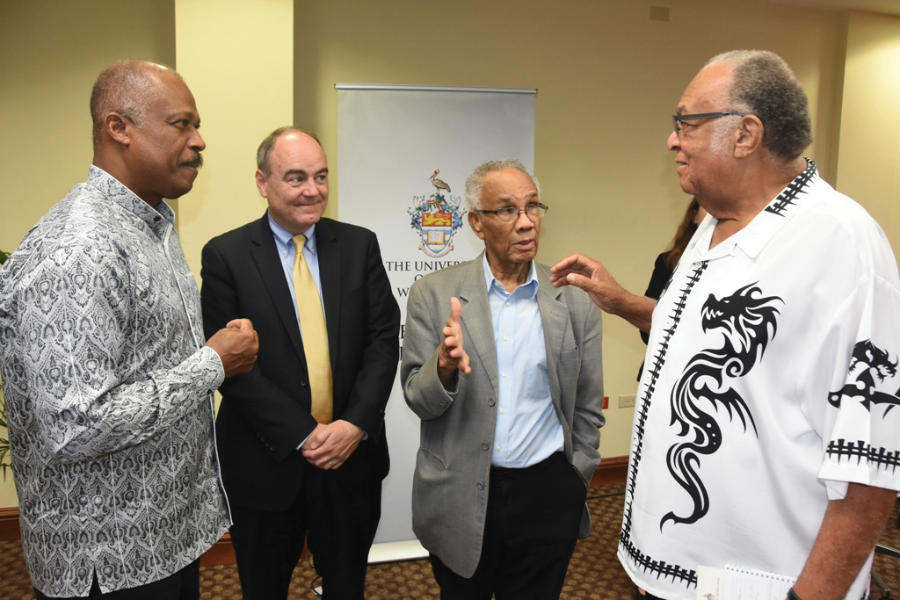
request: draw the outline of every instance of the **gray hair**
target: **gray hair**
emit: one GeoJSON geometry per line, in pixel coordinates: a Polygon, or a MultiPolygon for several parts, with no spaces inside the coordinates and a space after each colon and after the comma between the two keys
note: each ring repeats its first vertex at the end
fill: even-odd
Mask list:
{"type": "Polygon", "coordinates": [[[269,160],[272,149],[279,138],[289,133],[299,133],[307,135],[315,140],[321,147],[321,143],[316,134],[299,127],[293,125],[280,127],[271,132],[260,144],[257,150],[256,156],[257,166],[266,178],[271,174],[269,160]]]}
{"type": "Polygon", "coordinates": [[[764,126],[763,146],[774,156],[783,160],[792,160],[800,156],[812,140],[807,98],[786,61],[773,52],[761,50],[734,50],[714,56],[705,66],[721,63],[733,64],[733,81],[729,100],[736,105],[728,108],[746,110],[759,117],[764,126]]]}
{"type": "Polygon", "coordinates": [[[110,113],[115,112],[137,124],[143,120],[151,92],[158,81],[155,76],[160,72],[169,72],[181,78],[178,73],[168,67],[148,61],[128,59],[119,61],[106,68],[98,77],[93,86],[90,99],[90,109],[92,121],[93,146],[96,151],[102,140],[103,119],[110,113]]]}
{"type": "Polygon", "coordinates": [[[465,198],[468,209],[473,210],[480,208],[481,193],[484,178],[487,173],[507,169],[516,169],[528,175],[533,182],[537,190],[539,201],[541,197],[541,191],[540,184],[537,178],[527,170],[525,166],[517,159],[505,159],[485,162],[475,168],[471,175],[466,179],[465,188],[465,198]]]}

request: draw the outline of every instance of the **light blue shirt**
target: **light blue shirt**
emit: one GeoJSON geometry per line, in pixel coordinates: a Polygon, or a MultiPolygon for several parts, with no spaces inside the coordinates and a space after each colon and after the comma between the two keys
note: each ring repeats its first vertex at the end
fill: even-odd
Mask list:
{"type": "MultiPolygon", "coordinates": [[[[292,300],[296,298],[293,281],[293,266],[295,255],[295,250],[292,239],[294,235],[282,227],[268,214],[268,220],[290,292],[292,300]]],[[[324,303],[318,262],[317,247],[314,234],[316,225],[314,224],[302,233],[308,238],[303,249],[303,255],[317,288],[322,305],[323,315],[325,314],[324,303]]],[[[298,325],[300,328],[299,314],[295,299],[293,303],[298,325]]]]}
{"type": "Polygon", "coordinates": [[[563,429],[552,402],[542,321],[536,297],[539,284],[534,263],[530,265],[527,281],[510,294],[493,275],[485,255],[483,259],[483,267],[488,294],[497,357],[499,389],[492,464],[501,467],[520,468],[533,465],[565,447],[563,429]]]}

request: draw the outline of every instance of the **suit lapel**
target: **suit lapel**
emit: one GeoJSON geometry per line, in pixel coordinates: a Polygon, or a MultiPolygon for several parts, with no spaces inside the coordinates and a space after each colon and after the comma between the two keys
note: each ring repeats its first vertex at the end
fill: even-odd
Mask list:
{"type": "Polygon", "coordinates": [[[294,302],[290,292],[270,227],[265,214],[256,229],[251,236],[250,253],[273,303],[275,310],[282,322],[285,330],[288,334],[301,362],[305,366],[305,358],[302,349],[294,302]]]}
{"type": "Polygon", "coordinates": [[[566,305],[561,300],[562,291],[552,286],[549,277],[542,266],[536,264],[536,269],[539,285],[537,298],[542,324],[546,349],[547,365],[552,397],[557,404],[561,396],[558,372],[559,361],[564,341],[564,335],[567,330],[568,312],[566,305]]]}
{"type": "Polygon", "coordinates": [[[329,221],[322,219],[317,223],[315,231],[316,247],[325,314],[331,363],[334,368],[338,348],[341,301],[341,250],[334,229],[329,221]]]}
{"type": "Polygon", "coordinates": [[[497,359],[490,308],[488,301],[483,268],[483,254],[472,262],[460,285],[459,296],[462,306],[461,322],[464,330],[464,348],[469,355],[471,364],[483,364],[495,394],[499,394],[497,359]]]}

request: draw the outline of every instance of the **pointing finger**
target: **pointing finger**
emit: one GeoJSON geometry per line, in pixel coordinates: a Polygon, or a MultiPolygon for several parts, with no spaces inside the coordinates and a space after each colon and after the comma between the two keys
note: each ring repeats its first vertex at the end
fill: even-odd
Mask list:
{"type": "Polygon", "coordinates": [[[449,322],[456,324],[460,323],[462,307],[460,302],[458,298],[452,297],[450,300],[451,310],[449,322]]]}

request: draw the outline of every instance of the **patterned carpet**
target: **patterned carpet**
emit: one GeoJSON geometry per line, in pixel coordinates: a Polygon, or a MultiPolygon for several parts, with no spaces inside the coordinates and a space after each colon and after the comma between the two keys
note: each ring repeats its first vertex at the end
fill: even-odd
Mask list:
{"type": "MultiPolygon", "coordinates": [[[[570,565],[562,595],[562,599],[623,600],[632,598],[632,587],[615,557],[616,540],[621,520],[624,486],[619,484],[592,487],[589,500],[594,526],[589,538],[578,543],[570,565]]],[[[427,560],[372,565],[367,572],[366,600],[438,600],[439,594],[427,560]]],[[[0,600],[31,600],[33,596],[18,541],[0,541],[0,600]]],[[[201,598],[208,600],[240,600],[240,590],[235,565],[201,566],[201,598]]],[[[317,598],[311,590],[314,579],[313,569],[305,562],[295,569],[290,595],[290,600],[304,600],[317,598]]],[[[900,592],[900,558],[876,556],[875,570],[897,597],[900,592]]],[[[882,544],[900,548],[897,508],[882,539],[882,544]]],[[[879,599],[879,591],[873,586],[872,599],[879,599]]]]}

